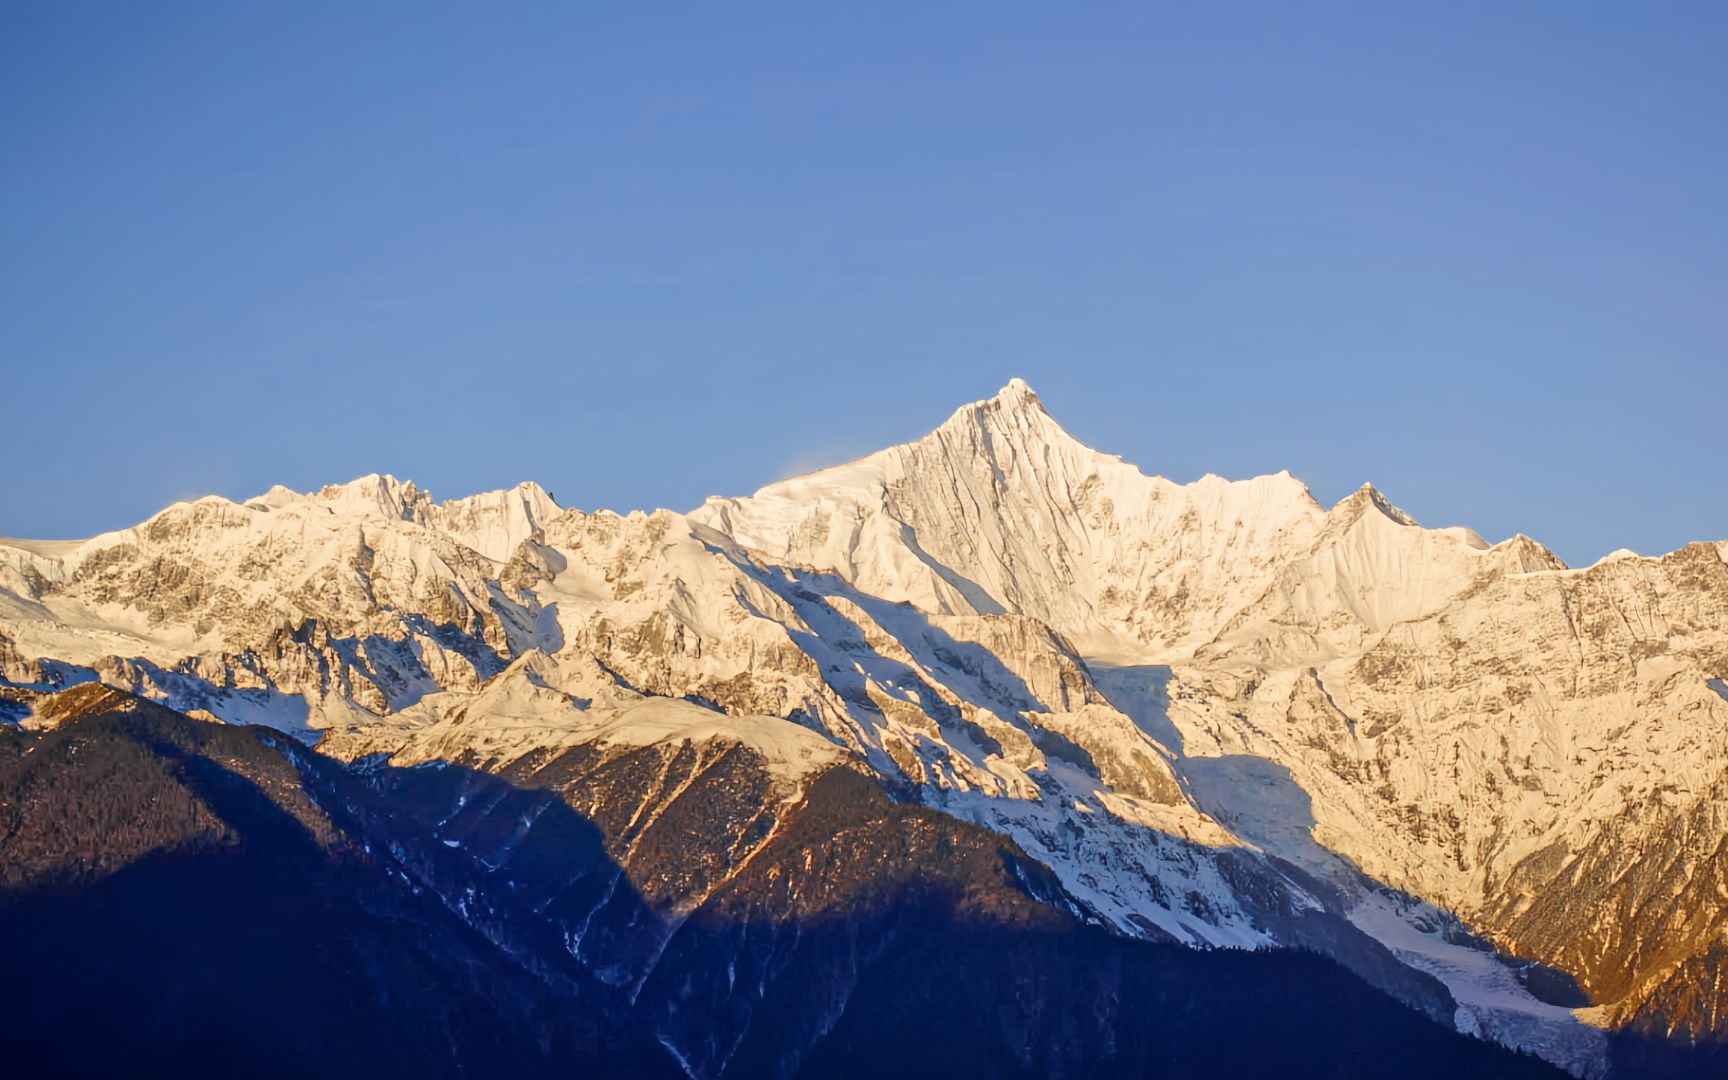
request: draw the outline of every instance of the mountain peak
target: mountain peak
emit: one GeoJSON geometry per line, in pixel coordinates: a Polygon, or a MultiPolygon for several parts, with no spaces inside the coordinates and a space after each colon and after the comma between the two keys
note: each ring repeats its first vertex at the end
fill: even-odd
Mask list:
{"type": "Polygon", "coordinates": [[[939,438],[942,432],[983,427],[994,430],[1004,435],[1014,431],[1020,437],[1039,441],[1076,442],[1047,411],[1036,393],[1022,378],[1014,377],[991,398],[974,401],[959,408],[932,435],[939,438]]]}
{"type": "Polygon", "coordinates": [[[1394,504],[1371,483],[1365,483],[1335,506],[1333,512],[1351,514],[1352,522],[1371,507],[1387,518],[1402,526],[1417,526],[1416,520],[1394,504]]]}
{"type": "Polygon", "coordinates": [[[1026,381],[1018,377],[1013,377],[993,396],[963,405],[953,413],[948,422],[967,420],[988,414],[1049,416],[1037,394],[1026,381]]]}
{"type": "Polygon", "coordinates": [[[410,481],[404,482],[391,475],[373,472],[345,483],[328,485],[308,497],[336,514],[376,514],[387,518],[412,519],[417,506],[431,501],[410,481]]]}
{"type": "Polygon", "coordinates": [[[1045,412],[1040,398],[1025,380],[1015,376],[988,401],[979,403],[1010,411],[1034,410],[1041,413],[1045,412]]]}

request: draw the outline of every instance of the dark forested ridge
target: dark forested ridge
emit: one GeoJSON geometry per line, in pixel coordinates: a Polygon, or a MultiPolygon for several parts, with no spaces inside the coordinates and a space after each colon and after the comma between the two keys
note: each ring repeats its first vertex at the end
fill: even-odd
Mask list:
{"type": "Polygon", "coordinates": [[[91,685],[67,692],[74,715],[51,732],[9,734],[0,769],[0,863],[6,870],[0,909],[0,1022],[8,1075],[382,1075],[460,1076],[479,1063],[498,1075],[547,1075],[557,1067],[608,1074],[675,1075],[660,1048],[586,1003],[586,974],[574,963],[536,974],[523,969],[406,874],[404,865],[382,852],[342,803],[364,804],[365,792],[341,767],[264,730],[208,725],[91,685]]]}
{"type": "Polygon", "coordinates": [[[0,1029],[6,1075],[810,1076],[1198,1077],[1223,1075],[1472,1077],[1560,1075],[1544,1064],[1447,1031],[1320,957],[1297,952],[1209,953],[1123,940],[1071,912],[1053,875],[1000,836],[890,797],[875,780],[842,767],[818,777],[800,804],[766,823],[748,754],[709,764],[634,842],[652,848],[626,875],[611,856],[647,760],[627,754],[603,761],[577,750],[513,777],[448,764],[410,769],[342,766],[266,729],[207,724],[93,684],[35,702],[47,731],[0,725],[0,1029]],[[702,888],[739,829],[773,829],[767,843],[716,890],[702,888]]]}

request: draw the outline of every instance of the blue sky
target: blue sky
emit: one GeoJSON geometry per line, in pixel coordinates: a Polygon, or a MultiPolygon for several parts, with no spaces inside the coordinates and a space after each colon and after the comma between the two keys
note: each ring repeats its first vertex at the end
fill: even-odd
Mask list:
{"type": "Polygon", "coordinates": [[[1079,438],[1175,479],[1292,470],[1329,501],[1369,479],[1426,524],[1470,524],[1494,540],[1522,530],[1581,563],[1624,545],[1649,553],[1728,534],[1723,412],[1728,390],[1728,71],[1724,4],[836,5],[55,3],[0,8],[0,377],[10,451],[0,475],[0,534],[66,537],[126,525],[185,495],[310,487],[386,470],[448,497],[537,478],[567,505],[681,508],[913,437],[1019,374],[1079,438]]]}

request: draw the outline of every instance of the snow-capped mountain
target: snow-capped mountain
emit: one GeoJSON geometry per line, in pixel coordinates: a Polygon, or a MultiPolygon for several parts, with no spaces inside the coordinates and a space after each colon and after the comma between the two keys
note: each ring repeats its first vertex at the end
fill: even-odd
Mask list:
{"type": "MultiPolygon", "coordinates": [[[[644,779],[656,807],[699,799],[706,768],[741,746],[772,804],[794,806],[834,768],[860,769],[903,799],[998,833],[1053,874],[1044,898],[1119,936],[1208,948],[1300,946],[1325,953],[1401,1000],[1452,1025],[1595,1077],[1609,1068],[1611,1032],[1703,1043],[1728,1036],[1728,991],[1717,990],[1728,897],[1728,544],[1698,544],[1660,558],[1616,557],[1577,571],[1525,536],[1491,545],[1466,528],[1424,529],[1369,485],[1328,509],[1290,474],[1177,484],[1079,444],[1018,379],[993,398],[965,406],[924,439],[680,514],[565,511],[535,484],[441,503],[395,478],[373,476],[306,495],[278,488],[243,504],[213,497],[175,505],[136,527],[78,542],[0,541],[0,677],[38,692],[95,679],[196,715],[279,727],[339,758],[404,766],[443,761],[490,774],[526,775],[551,756],[653,750],[665,768],[644,779]]],[[[721,894],[776,837],[773,816],[729,824],[709,873],[652,886],[670,936],[595,967],[603,976],[647,981],[679,920],[721,894]]],[[[726,1064],[674,1023],[666,1045],[713,1076],[726,1064]]],[[[629,873],[634,823],[607,835],[629,873]]],[[[13,708],[26,726],[47,724],[25,694],[13,708]]],[[[558,925],[580,939],[581,911],[558,925]]]]}

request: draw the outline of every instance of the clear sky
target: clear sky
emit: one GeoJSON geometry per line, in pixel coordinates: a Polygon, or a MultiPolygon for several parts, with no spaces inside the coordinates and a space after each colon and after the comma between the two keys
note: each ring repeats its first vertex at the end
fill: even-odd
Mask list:
{"type": "Polygon", "coordinates": [[[1728,4],[1710,3],[792,4],[54,3],[0,6],[0,397],[7,448],[0,474],[0,534],[67,537],[123,526],[189,494],[253,495],[278,482],[304,489],[378,470],[413,479],[443,498],[537,478],[569,506],[681,508],[916,436],[1018,374],[1080,439],[1176,479],[1292,470],[1329,502],[1369,479],[1424,523],[1537,536],[1575,564],[1627,545],[1648,554],[1728,532],[1728,4]]]}

